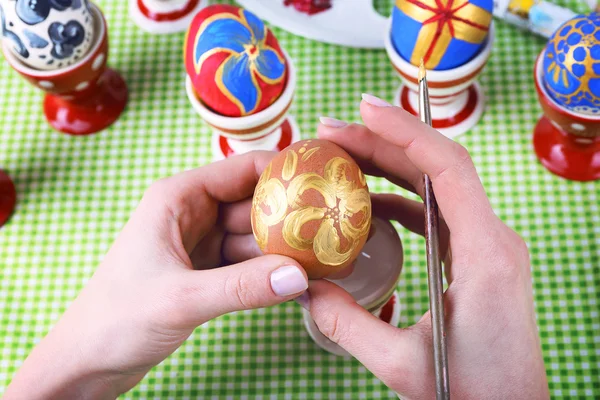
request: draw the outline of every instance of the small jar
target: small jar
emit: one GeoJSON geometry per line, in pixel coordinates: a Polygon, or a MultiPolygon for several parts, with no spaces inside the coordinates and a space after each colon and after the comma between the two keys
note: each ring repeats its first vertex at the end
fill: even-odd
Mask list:
{"type": "MultiPolygon", "coordinates": [[[[330,281],[341,287],[354,297],[357,303],[377,317],[393,326],[397,326],[399,322],[400,312],[399,298],[396,289],[403,263],[403,250],[401,241],[394,226],[388,221],[373,217],[372,223],[375,229],[375,233],[366,244],[356,261],[352,274],[343,279],[336,280],[330,279],[330,281]]],[[[319,330],[308,311],[303,310],[303,318],[304,324],[309,334],[316,344],[330,353],[341,356],[349,355],[346,351],[323,335],[319,330]]]]}

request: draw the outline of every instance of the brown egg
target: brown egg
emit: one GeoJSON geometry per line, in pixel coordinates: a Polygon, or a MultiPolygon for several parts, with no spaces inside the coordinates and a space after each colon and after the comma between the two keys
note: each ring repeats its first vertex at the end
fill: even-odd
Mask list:
{"type": "Polygon", "coordinates": [[[343,149],[331,142],[313,139],[298,142],[288,147],[275,157],[263,172],[254,193],[251,217],[254,235],[259,246],[265,254],[278,254],[294,258],[306,269],[309,279],[323,278],[343,269],[356,259],[366,241],[371,226],[371,201],[365,177],[356,163],[343,149]]]}

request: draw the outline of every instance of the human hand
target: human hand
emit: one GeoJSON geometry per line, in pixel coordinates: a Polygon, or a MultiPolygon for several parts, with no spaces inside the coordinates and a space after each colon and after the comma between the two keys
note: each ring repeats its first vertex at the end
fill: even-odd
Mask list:
{"type": "MultiPolygon", "coordinates": [[[[444,295],[451,396],[460,399],[540,399],[549,397],[546,377],[534,313],[528,250],[523,240],[494,214],[467,150],[399,108],[393,107],[379,99],[366,95],[361,105],[361,115],[366,126],[356,124],[345,125],[339,121],[323,118],[324,125],[319,125],[319,138],[333,141],[347,150],[357,161],[366,174],[383,177],[398,185],[423,195],[422,173],[430,175],[444,223],[442,233],[448,287],[444,295]]],[[[435,385],[430,314],[426,313],[415,325],[404,329],[395,328],[381,321],[356,304],[346,292],[329,282],[310,282],[307,304],[313,319],[323,334],[349,352],[399,395],[407,399],[435,399],[435,385]]],[[[415,233],[424,234],[423,204],[395,195],[386,194],[372,196],[374,213],[396,220],[415,233]]]]}
{"type": "Polygon", "coordinates": [[[255,152],[186,172],[157,182],[149,189],[92,278],[57,324],[29,356],[5,393],[5,399],[114,398],[136,385],[150,369],[176,350],[196,327],[213,318],[233,311],[270,306],[292,299],[304,292],[308,285],[305,272],[293,259],[272,255],[263,257],[252,234],[250,215],[252,195],[261,173],[275,153],[255,152]]]}

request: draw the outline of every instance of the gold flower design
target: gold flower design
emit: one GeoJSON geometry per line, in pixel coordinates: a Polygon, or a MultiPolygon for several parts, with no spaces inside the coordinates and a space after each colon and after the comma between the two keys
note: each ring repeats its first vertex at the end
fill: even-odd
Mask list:
{"type": "Polygon", "coordinates": [[[271,164],[269,164],[261,176],[255,190],[253,201],[253,211],[251,214],[251,221],[256,240],[260,248],[264,250],[267,244],[268,238],[268,228],[279,223],[285,216],[287,210],[286,195],[286,191],[282,183],[278,180],[274,178],[269,179],[271,171],[271,164]],[[261,206],[263,204],[269,207],[271,213],[266,215],[261,206]]]}
{"type": "MultiPolygon", "coordinates": [[[[323,176],[315,173],[304,173],[294,177],[298,163],[298,155],[292,150],[288,150],[282,171],[282,179],[290,182],[286,190],[281,182],[275,178],[270,178],[270,165],[261,177],[254,196],[252,221],[256,238],[261,250],[266,247],[268,240],[268,228],[283,221],[282,236],[288,245],[297,250],[304,251],[312,248],[318,261],[325,265],[338,266],[348,261],[370,228],[371,214],[371,205],[369,193],[366,187],[358,187],[357,183],[347,179],[346,174],[351,165],[349,161],[341,157],[332,158],[325,166],[323,176]],[[303,203],[302,194],[311,189],[315,190],[323,196],[325,207],[317,207],[303,203]],[[321,221],[314,238],[304,238],[301,233],[303,226],[310,221],[321,221]],[[347,243],[346,250],[342,251],[340,232],[347,243]],[[352,218],[362,212],[359,222],[352,224],[352,218]],[[270,207],[269,216],[263,210],[262,205],[270,207]],[[286,217],[287,207],[293,210],[286,217]]],[[[359,169],[359,181],[362,186],[366,186],[365,177],[359,169]]],[[[310,149],[311,155],[315,153],[310,149]]]]}

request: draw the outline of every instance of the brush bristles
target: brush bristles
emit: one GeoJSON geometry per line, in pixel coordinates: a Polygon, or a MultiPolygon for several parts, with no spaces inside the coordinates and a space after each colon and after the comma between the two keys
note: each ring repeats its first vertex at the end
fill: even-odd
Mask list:
{"type": "Polygon", "coordinates": [[[426,70],[425,68],[423,59],[421,59],[421,63],[420,63],[418,79],[419,82],[423,80],[426,76],[426,70]]]}

